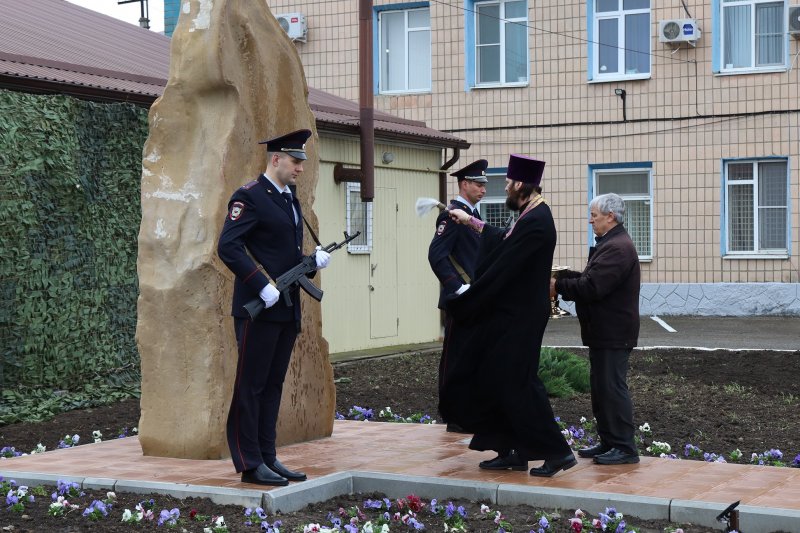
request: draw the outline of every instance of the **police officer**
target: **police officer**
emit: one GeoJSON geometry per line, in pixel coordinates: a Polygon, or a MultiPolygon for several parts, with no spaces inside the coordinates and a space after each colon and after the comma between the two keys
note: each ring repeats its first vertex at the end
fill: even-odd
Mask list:
{"type": "MultiPolygon", "coordinates": [[[[473,277],[479,242],[479,235],[464,225],[460,225],[451,220],[446,210],[438,216],[436,223],[436,232],[429,247],[428,259],[434,273],[441,282],[441,290],[438,305],[439,309],[445,309],[445,301],[449,295],[460,294],[467,290],[473,277]]],[[[485,196],[487,179],[484,174],[489,162],[484,159],[480,159],[449,175],[456,177],[458,181],[459,194],[450,204],[448,209],[460,209],[480,219],[476,204],[485,196]]],[[[448,351],[454,348],[450,338],[451,318],[445,314],[445,328],[443,345],[439,368],[439,388],[441,389],[448,351]]],[[[447,431],[461,431],[456,424],[448,424],[447,431]]]]}
{"type": "MultiPolygon", "coordinates": [[[[276,426],[283,384],[301,321],[299,289],[295,288],[290,294],[293,306],[289,306],[274,285],[276,278],[299,263],[302,258],[303,225],[301,208],[295,193],[296,178],[303,172],[303,163],[306,159],[305,144],[312,131],[303,129],[265,141],[267,152],[267,168],[257,179],[239,188],[230,198],[227,216],[219,239],[218,256],[235,275],[232,311],[238,348],[238,362],[232,400],[227,421],[227,437],[233,463],[243,482],[265,485],[287,485],[289,481],[304,481],[305,473],[288,470],[275,456],[276,426]],[[243,305],[256,297],[264,301],[265,309],[252,321],[243,305]]],[[[315,255],[318,270],[328,266],[330,254],[318,249],[315,255]]]]}

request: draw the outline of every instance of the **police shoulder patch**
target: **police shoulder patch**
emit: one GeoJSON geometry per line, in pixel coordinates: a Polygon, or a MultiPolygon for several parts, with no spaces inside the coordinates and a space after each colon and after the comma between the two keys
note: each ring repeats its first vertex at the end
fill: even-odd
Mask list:
{"type": "Polygon", "coordinates": [[[230,208],[228,217],[232,221],[236,221],[242,214],[246,206],[241,202],[233,202],[230,208]]]}
{"type": "Polygon", "coordinates": [[[243,189],[248,190],[255,186],[258,182],[257,179],[246,184],[241,187],[243,189]]]}
{"type": "Polygon", "coordinates": [[[446,220],[445,220],[441,222],[437,228],[436,234],[438,235],[442,235],[446,228],[447,222],[446,220]]]}

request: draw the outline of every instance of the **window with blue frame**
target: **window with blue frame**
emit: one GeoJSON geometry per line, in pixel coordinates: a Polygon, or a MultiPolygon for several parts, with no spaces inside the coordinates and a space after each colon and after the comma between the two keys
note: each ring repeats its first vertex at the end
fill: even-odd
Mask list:
{"type": "Polygon", "coordinates": [[[717,0],[720,11],[714,10],[719,20],[715,21],[720,29],[720,59],[718,71],[725,72],[753,71],[782,68],[786,65],[786,10],[787,2],[771,0],[717,0]]]}
{"type": "Polygon", "coordinates": [[[591,79],[597,81],[605,80],[638,79],[650,77],[651,67],[651,50],[650,21],[651,15],[650,0],[589,0],[588,6],[590,35],[589,44],[589,55],[591,59],[591,79]]]}
{"type": "Polygon", "coordinates": [[[519,214],[511,210],[505,205],[507,195],[505,191],[506,183],[506,168],[491,168],[486,170],[486,175],[488,182],[486,185],[486,192],[478,206],[482,219],[489,224],[502,227],[508,223],[510,218],[513,219],[519,214]]]}
{"type": "Polygon", "coordinates": [[[649,260],[653,258],[652,245],[652,196],[651,179],[652,163],[627,163],[594,165],[590,166],[591,178],[591,190],[590,199],[603,194],[614,193],[623,198],[625,205],[625,213],[623,219],[623,223],[635,246],[640,259],[649,260]]]}
{"type": "Polygon", "coordinates": [[[761,255],[778,254],[784,256],[788,253],[788,176],[786,159],[777,158],[761,160],[734,160],[724,162],[724,229],[725,255],[761,255]]]}
{"type": "Polygon", "coordinates": [[[409,9],[390,9],[394,6],[388,5],[385,10],[378,11],[378,34],[379,50],[377,56],[379,64],[379,93],[397,93],[426,92],[431,90],[431,46],[430,13],[429,7],[409,9]]]}
{"type": "Polygon", "coordinates": [[[527,84],[529,76],[528,51],[528,11],[527,0],[504,0],[478,1],[466,0],[468,9],[466,26],[467,36],[468,85],[475,87],[489,87],[527,84]]]}

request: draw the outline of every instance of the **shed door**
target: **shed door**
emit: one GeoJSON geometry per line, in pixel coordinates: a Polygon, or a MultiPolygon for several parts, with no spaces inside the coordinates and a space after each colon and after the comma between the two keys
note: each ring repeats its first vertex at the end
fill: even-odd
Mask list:
{"type": "Polygon", "coordinates": [[[396,189],[384,188],[376,188],[373,204],[373,245],[370,257],[371,262],[369,283],[370,297],[370,333],[372,339],[398,336],[398,307],[397,234],[397,210],[396,189]]]}

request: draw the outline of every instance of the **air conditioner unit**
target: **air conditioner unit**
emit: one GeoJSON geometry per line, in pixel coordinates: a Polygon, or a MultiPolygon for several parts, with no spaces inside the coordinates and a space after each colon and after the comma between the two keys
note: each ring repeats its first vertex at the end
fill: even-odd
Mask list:
{"type": "Polygon", "coordinates": [[[800,39],[800,5],[796,6],[789,6],[789,13],[788,28],[789,34],[796,38],[796,39],[800,39]]]}
{"type": "Polygon", "coordinates": [[[697,21],[693,19],[674,19],[672,20],[663,20],[659,22],[659,41],[665,43],[688,42],[692,43],[698,40],[701,36],[701,31],[698,26],[697,21]]]}
{"type": "Polygon", "coordinates": [[[297,41],[306,42],[307,28],[305,17],[302,13],[288,13],[276,15],[276,18],[283,29],[293,41],[297,41]]]}

